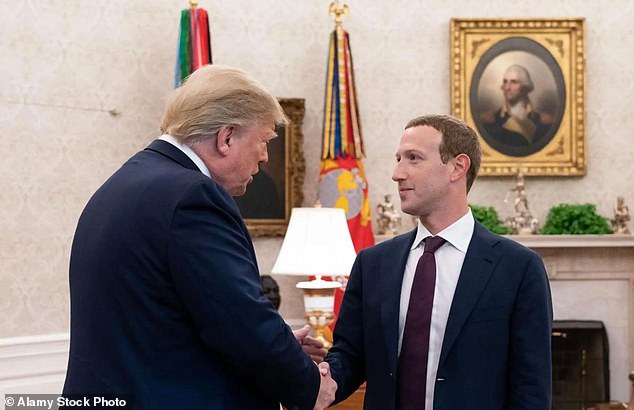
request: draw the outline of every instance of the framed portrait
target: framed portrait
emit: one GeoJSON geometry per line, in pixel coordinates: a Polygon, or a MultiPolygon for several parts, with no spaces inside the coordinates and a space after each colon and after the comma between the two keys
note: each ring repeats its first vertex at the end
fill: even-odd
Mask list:
{"type": "Polygon", "coordinates": [[[278,127],[276,131],[278,137],[273,139],[268,146],[268,162],[262,165],[259,173],[255,175],[253,181],[247,188],[245,195],[235,198],[250,233],[253,237],[266,236],[284,236],[292,208],[301,206],[303,199],[303,185],[305,170],[305,162],[302,149],[303,143],[302,125],[305,110],[304,99],[294,98],[279,98],[278,100],[290,122],[287,126],[278,127]]]}
{"type": "Polygon", "coordinates": [[[585,82],[584,19],[456,19],[451,19],[451,111],[453,115],[464,120],[478,132],[483,152],[480,175],[514,175],[521,169],[525,175],[558,176],[577,176],[586,174],[584,86],[585,82]]]}

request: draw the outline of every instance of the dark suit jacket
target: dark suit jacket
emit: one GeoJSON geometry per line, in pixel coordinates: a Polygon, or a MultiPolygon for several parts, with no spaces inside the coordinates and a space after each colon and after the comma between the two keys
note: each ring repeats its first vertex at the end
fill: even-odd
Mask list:
{"type": "Polygon", "coordinates": [[[279,409],[279,400],[287,407],[313,408],[320,382],[318,370],[296,341],[291,331],[262,292],[254,249],[234,201],[224,189],[200,172],[187,156],[169,143],[158,140],[126,162],[91,198],[80,218],[73,243],[70,266],[71,314],[71,345],[64,394],[130,394],[136,408],[159,409],[279,409]]]}
{"type": "MultiPolygon", "coordinates": [[[[551,335],[552,309],[548,279],[542,262],[537,254],[517,243],[491,233],[476,222],[475,228],[458,281],[445,332],[435,387],[434,409],[470,410],[477,409],[551,409],[551,335]]],[[[337,400],[345,399],[366,380],[365,408],[385,410],[395,408],[400,291],[404,269],[410,249],[416,234],[416,230],[359,252],[352,270],[334,332],[334,344],[327,356],[334,378],[338,384],[337,400]]]]}
{"type": "Polygon", "coordinates": [[[499,143],[505,146],[518,147],[525,147],[532,145],[539,144],[550,128],[552,124],[547,124],[542,121],[540,112],[531,111],[528,115],[528,117],[535,126],[535,133],[531,142],[524,136],[519,133],[504,128],[504,125],[510,117],[508,113],[498,110],[495,114],[493,123],[485,124],[485,128],[489,135],[499,143]]]}

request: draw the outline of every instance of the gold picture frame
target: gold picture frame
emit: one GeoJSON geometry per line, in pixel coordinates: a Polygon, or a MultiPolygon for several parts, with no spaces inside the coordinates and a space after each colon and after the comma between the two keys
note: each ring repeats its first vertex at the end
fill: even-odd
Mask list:
{"type": "Polygon", "coordinates": [[[298,98],[277,98],[290,121],[288,125],[277,129],[278,137],[273,139],[268,145],[269,161],[261,166],[261,171],[254,176],[254,180],[248,187],[245,195],[235,198],[251,236],[255,237],[272,236],[283,236],[286,231],[292,208],[301,206],[303,201],[303,184],[305,172],[305,161],[303,153],[303,141],[302,126],[305,110],[305,100],[298,98]]]}
{"type": "Polygon", "coordinates": [[[471,19],[453,18],[451,22],[451,111],[453,115],[464,120],[479,133],[483,154],[480,175],[515,175],[519,169],[526,175],[553,176],[577,176],[586,174],[585,109],[585,18],[539,19],[471,19]],[[514,90],[510,87],[513,82],[524,87],[514,90]],[[524,104],[516,104],[519,98],[523,98],[524,104]],[[503,81],[509,87],[504,90],[503,81]],[[526,89],[531,91],[520,96],[526,89]]]}

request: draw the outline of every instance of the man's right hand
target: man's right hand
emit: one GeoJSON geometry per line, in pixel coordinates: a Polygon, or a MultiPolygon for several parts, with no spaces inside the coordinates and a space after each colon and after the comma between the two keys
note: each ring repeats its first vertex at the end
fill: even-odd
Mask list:
{"type": "Polygon", "coordinates": [[[326,408],[334,401],[337,388],[337,384],[332,377],[330,371],[329,364],[326,362],[322,362],[318,365],[321,378],[320,388],[316,402],[313,410],[322,410],[326,408]]]}

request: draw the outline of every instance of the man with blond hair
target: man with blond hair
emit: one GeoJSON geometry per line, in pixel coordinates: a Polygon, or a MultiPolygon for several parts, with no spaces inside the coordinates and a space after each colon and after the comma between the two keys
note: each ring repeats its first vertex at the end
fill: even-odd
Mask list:
{"type": "Polygon", "coordinates": [[[276,99],[242,71],[222,66],[206,66],[193,73],[170,97],[161,124],[162,136],[131,158],[103,184],[90,199],[79,220],[72,247],[70,267],[71,316],[71,345],[64,395],[112,395],[126,397],[136,409],[279,409],[279,402],[288,408],[324,408],[332,401],[336,387],[326,363],[315,364],[307,352],[318,362],[325,352],[319,342],[307,335],[307,328],[292,332],[262,292],[254,248],[233,196],[243,195],[262,163],[268,160],[267,144],[275,137],[275,126],[288,122],[276,99]]]}

